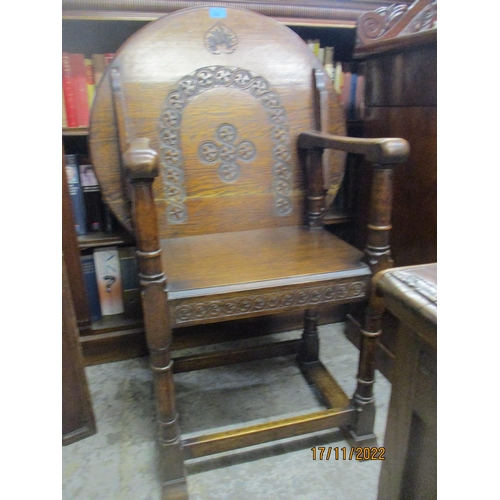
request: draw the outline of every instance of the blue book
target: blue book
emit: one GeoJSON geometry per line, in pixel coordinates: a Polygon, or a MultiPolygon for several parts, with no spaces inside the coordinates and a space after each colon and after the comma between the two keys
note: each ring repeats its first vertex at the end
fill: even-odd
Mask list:
{"type": "Polygon", "coordinates": [[[356,100],[357,74],[352,72],[351,79],[351,83],[348,109],[347,118],[353,120],[357,118],[356,113],[356,100]]]}
{"type": "Polygon", "coordinates": [[[77,155],[71,154],[65,155],[66,163],[66,173],[70,196],[72,202],[75,230],[78,235],[82,235],[86,234],[86,222],[84,198],[80,180],[77,155]]]}
{"type": "Polygon", "coordinates": [[[91,321],[94,322],[101,320],[102,316],[99,296],[93,254],[89,255],[81,256],[81,260],[84,280],[89,304],[91,321]]]}

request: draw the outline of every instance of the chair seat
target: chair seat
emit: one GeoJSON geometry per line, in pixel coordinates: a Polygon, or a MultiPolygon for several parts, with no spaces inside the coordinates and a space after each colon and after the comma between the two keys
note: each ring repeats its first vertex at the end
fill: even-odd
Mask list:
{"type": "Polygon", "coordinates": [[[370,274],[369,267],[361,261],[363,253],[325,230],[312,231],[302,227],[281,227],[246,231],[205,235],[161,240],[163,265],[168,279],[168,302],[175,302],[173,314],[177,326],[210,320],[218,321],[251,315],[256,312],[280,312],[284,310],[305,307],[309,304],[317,304],[365,298],[370,274]]]}

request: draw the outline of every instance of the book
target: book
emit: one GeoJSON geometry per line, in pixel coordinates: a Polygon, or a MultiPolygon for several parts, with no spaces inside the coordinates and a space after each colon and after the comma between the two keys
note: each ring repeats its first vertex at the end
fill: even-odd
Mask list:
{"type": "Polygon", "coordinates": [[[351,92],[351,77],[352,75],[350,67],[348,63],[344,63],[343,65],[342,84],[341,93],[340,95],[342,104],[347,114],[351,92]]]}
{"type": "Polygon", "coordinates": [[[321,47],[318,50],[317,56],[320,62],[324,65],[325,57],[325,49],[321,47]]]}
{"type": "Polygon", "coordinates": [[[111,210],[107,204],[103,203],[102,205],[103,215],[103,228],[105,233],[114,233],[116,229],[116,224],[114,215],[113,215],[111,210]]]}
{"type": "Polygon", "coordinates": [[[94,72],[92,60],[91,58],[84,59],[86,74],[87,96],[89,112],[91,109],[95,93],[95,85],[94,72]]]}
{"type": "Polygon", "coordinates": [[[62,90],[62,127],[68,127],[67,117],[65,103],[64,94],[64,90],[62,90]]]}
{"type": "Polygon", "coordinates": [[[336,92],[339,96],[342,94],[343,84],[343,76],[342,63],[338,61],[335,65],[334,78],[334,88],[336,92]]]}
{"type": "Polygon", "coordinates": [[[105,68],[107,68],[111,63],[114,58],[115,54],[113,53],[106,53],[105,52],[104,57],[105,68]]]}
{"type": "Polygon", "coordinates": [[[334,57],[334,47],[325,47],[324,52],[324,65],[325,71],[330,79],[330,80],[334,81],[334,67],[333,63],[334,57]]]}
{"type": "Polygon", "coordinates": [[[66,52],[62,52],[62,84],[65,106],[68,127],[78,127],[77,107],[74,78],[72,76],[70,58],[70,54],[66,52]]]}
{"type": "Polygon", "coordinates": [[[98,232],[104,230],[103,224],[102,203],[100,188],[92,165],[86,156],[82,156],[79,163],[79,171],[81,187],[83,194],[86,218],[86,228],[88,232],[98,232]]]}
{"type": "Polygon", "coordinates": [[[135,247],[121,247],[119,250],[120,261],[122,280],[122,289],[124,308],[124,315],[129,318],[141,318],[142,316],[141,289],[139,279],[139,269],[135,247]]]}
{"type": "Polygon", "coordinates": [[[363,120],[365,117],[365,103],[364,99],[365,79],[364,75],[358,73],[355,100],[356,114],[357,119],[363,120]]]}
{"type": "Polygon", "coordinates": [[[86,234],[86,220],[83,193],[81,186],[78,165],[78,159],[77,155],[71,154],[65,154],[66,166],[66,173],[70,197],[72,202],[74,222],[75,224],[75,230],[78,235],[86,234]]]}
{"type": "Polygon", "coordinates": [[[347,111],[347,118],[351,120],[356,119],[357,112],[356,107],[356,101],[357,79],[357,73],[353,72],[351,74],[350,90],[347,105],[346,107],[347,111]]]}
{"type": "Polygon", "coordinates": [[[101,320],[102,316],[99,296],[93,254],[81,256],[81,260],[84,280],[86,290],[89,304],[91,321],[94,322],[101,320]]]}
{"type": "Polygon", "coordinates": [[[98,292],[101,308],[101,312],[103,316],[119,314],[124,312],[122,292],[122,285],[120,264],[119,255],[117,247],[108,247],[106,248],[98,248],[94,250],[93,254],[98,292]]]}
{"type": "Polygon", "coordinates": [[[83,54],[69,53],[70,61],[71,77],[74,84],[74,88],[76,100],[76,108],[78,123],[78,127],[87,127],[89,123],[89,108],[88,103],[87,80],[85,65],[85,59],[83,54]]]}
{"type": "Polygon", "coordinates": [[[320,43],[319,39],[308,39],[306,42],[310,49],[317,58],[318,56],[318,52],[320,47],[320,43]]]}
{"type": "Polygon", "coordinates": [[[97,88],[101,80],[106,66],[105,65],[104,54],[92,54],[92,57],[91,57],[94,75],[94,82],[95,88],[97,88]]]}

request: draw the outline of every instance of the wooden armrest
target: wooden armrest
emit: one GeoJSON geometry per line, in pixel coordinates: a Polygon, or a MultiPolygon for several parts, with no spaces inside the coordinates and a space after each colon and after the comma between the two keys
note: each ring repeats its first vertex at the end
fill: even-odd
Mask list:
{"type": "Polygon", "coordinates": [[[158,156],[157,152],[150,148],[149,144],[150,140],[147,138],[135,138],[130,142],[129,146],[123,155],[123,161],[125,173],[132,182],[142,180],[152,180],[159,174],[158,160],[158,156]]]}
{"type": "Polygon", "coordinates": [[[372,139],[356,138],[332,135],[326,133],[314,131],[309,131],[299,134],[298,141],[298,147],[305,149],[332,149],[344,151],[349,153],[365,155],[367,160],[376,164],[389,165],[393,165],[404,162],[408,158],[409,152],[409,145],[406,140],[398,138],[380,138],[372,139]]]}

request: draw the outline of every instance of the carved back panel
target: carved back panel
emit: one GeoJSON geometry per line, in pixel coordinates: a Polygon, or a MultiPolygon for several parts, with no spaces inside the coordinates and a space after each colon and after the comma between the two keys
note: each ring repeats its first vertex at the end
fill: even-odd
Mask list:
{"type": "MultiPolygon", "coordinates": [[[[131,229],[129,202],[120,167],[120,147],[133,137],[149,137],[151,146],[160,154],[160,173],[153,186],[161,238],[303,224],[303,176],[298,157],[296,138],[301,131],[316,129],[313,70],[322,67],[305,43],[291,30],[271,19],[255,13],[229,8],[194,8],[175,12],[148,25],[128,40],[117,53],[97,91],[91,117],[90,143],[92,158],[105,200],[125,227],[131,229]]],[[[330,133],[345,135],[344,113],[328,80],[330,133]]],[[[339,185],[343,175],[344,155],[331,154],[327,183],[339,185]]]]}

